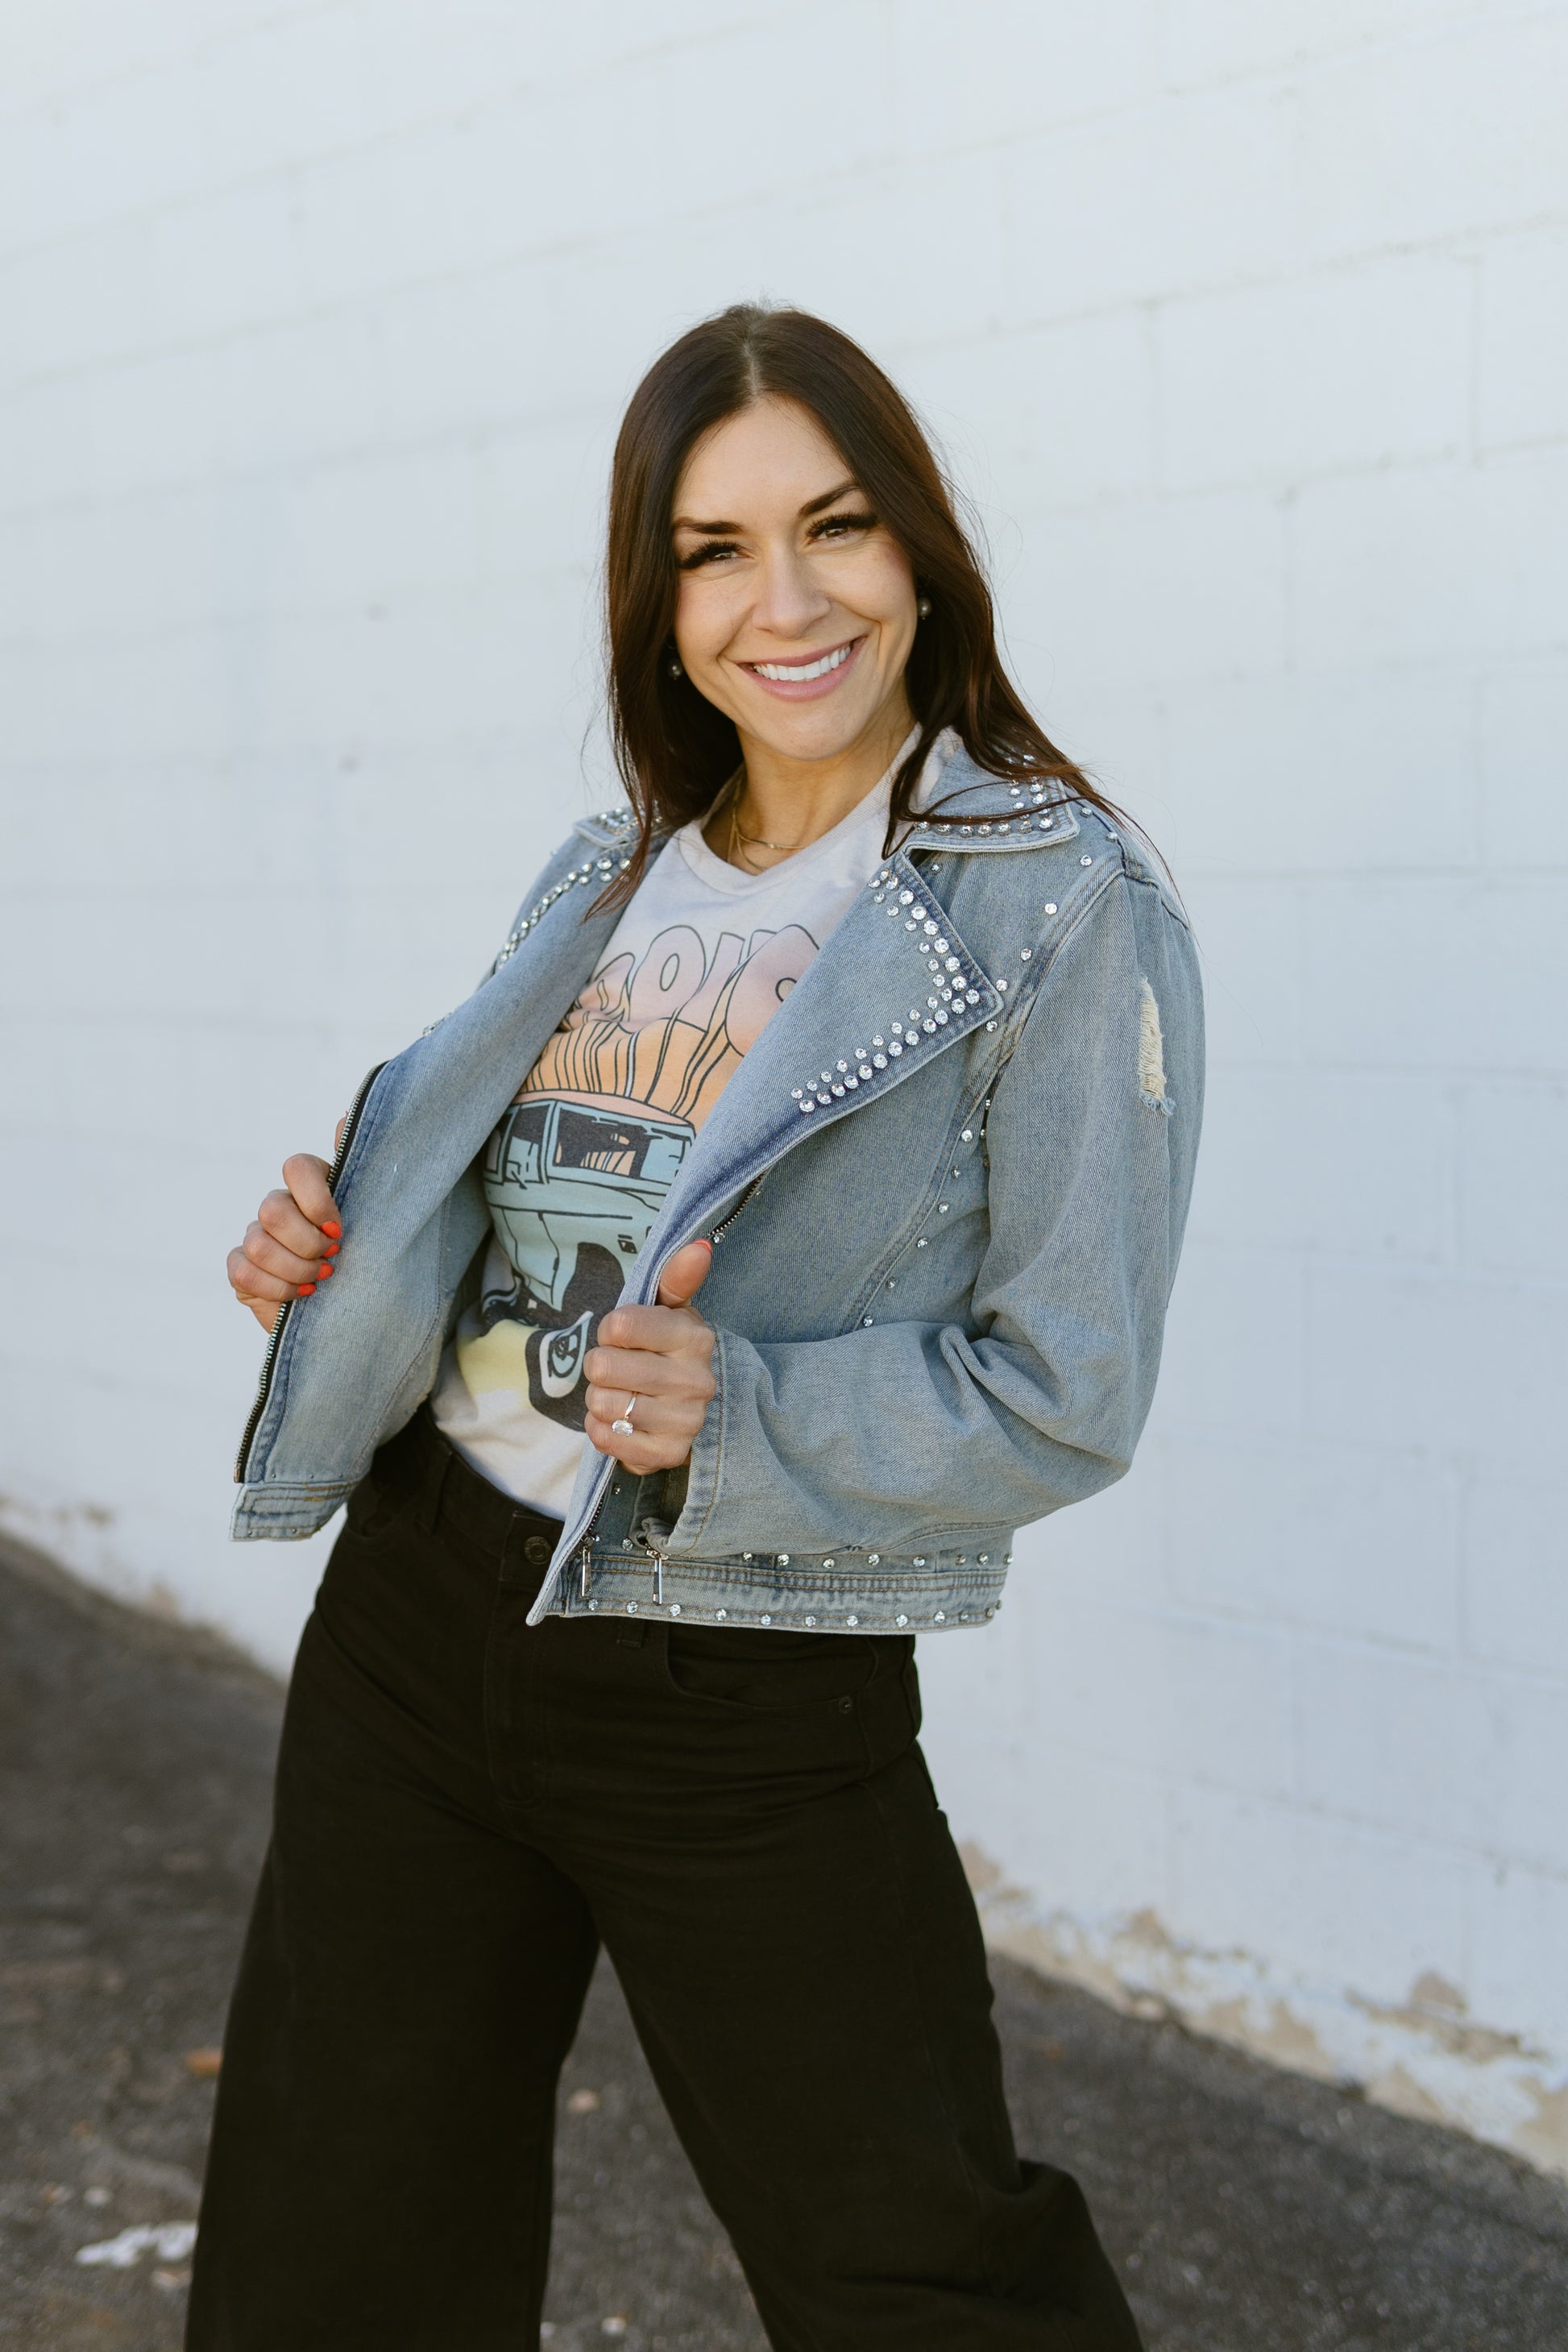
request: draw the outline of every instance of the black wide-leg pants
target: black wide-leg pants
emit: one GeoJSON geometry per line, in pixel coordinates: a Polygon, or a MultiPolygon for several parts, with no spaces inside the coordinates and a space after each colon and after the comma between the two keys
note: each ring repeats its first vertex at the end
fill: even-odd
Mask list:
{"type": "Polygon", "coordinates": [[[912,1641],[689,1626],[630,1616],[524,1622],[558,1530],[468,1469],[421,1413],[356,1491],[300,1646],[279,1755],[274,1829],[227,2029],[191,2298],[191,2352],[535,2352],[550,2241],[555,2089],[602,1939],[678,2133],[743,2264],[773,2346],[793,2352],[1137,2352],[1138,2334],[1072,2179],[1015,2155],[976,1914],[921,1754],[912,1641]]]}

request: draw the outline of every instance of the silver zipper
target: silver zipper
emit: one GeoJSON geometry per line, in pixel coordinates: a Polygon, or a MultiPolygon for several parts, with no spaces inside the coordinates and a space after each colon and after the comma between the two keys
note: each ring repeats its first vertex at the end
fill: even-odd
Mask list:
{"type": "MultiPolygon", "coordinates": [[[[234,1475],[235,1482],[244,1485],[247,1456],[268,1400],[272,1374],[286,1324],[298,1300],[284,1302],[269,1333],[260,1369],[257,1393],[238,1449],[234,1475]]],[[[352,1101],[328,1175],[328,1191],[334,1191],[356,1132],[362,1111],[374,1082],[386,1064],[375,1065],[363,1080],[352,1101]]]]}
{"type": "Polygon", "coordinates": [[[717,1245],[758,1192],[772,1170],[766,1168],[750,1184],[734,1208],[712,1231],[708,1237],[712,1245],[717,1245]]]}

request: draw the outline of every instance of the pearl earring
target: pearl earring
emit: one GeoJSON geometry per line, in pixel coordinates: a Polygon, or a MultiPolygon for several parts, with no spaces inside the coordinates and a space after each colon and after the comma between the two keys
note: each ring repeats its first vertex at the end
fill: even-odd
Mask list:
{"type": "Polygon", "coordinates": [[[917,608],[919,616],[922,618],[929,616],[931,611],[931,600],[928,597],[922,597],[919,600],[917,608]]]}
{"type": "Polygon", "coordinates": [[[681,664],[678,657],[672,657],[668,666],[668,672],[671,679],[679,679],[684,675],[681,664]]]}

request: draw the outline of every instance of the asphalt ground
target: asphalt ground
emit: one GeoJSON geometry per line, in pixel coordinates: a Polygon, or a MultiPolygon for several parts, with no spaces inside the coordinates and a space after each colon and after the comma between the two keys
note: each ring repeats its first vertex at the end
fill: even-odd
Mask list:
{"type": "MultiPolygon", "coordinates": [[[[209,2073],[264,1834],[281,1693],[275,1683],[203,1634],[131,1613],[87,1592],[31,1555],[0,1548],[0,2343],[19,2352],[176,2352],[212,2087],[209,2073]],[[81,2250],[106,2245],[124,2259],[80,2262],[81,2250]]],[[[1155,2352],[1568,2352],[1568,2191],[1494,2152],[1156,2024],[1121,2017],[1082,1993],[997,1962],[998,2011],[1020,2147],[1078,2173],[1155,2352]]],[[[665,2120],[611,1973],[602,1965],[562,2087],[555,2245],[548,2307],[550,2352],[622,2343],[627,2352],[761,2352],[764,2343],[737,2265],[665,2120]]]]}

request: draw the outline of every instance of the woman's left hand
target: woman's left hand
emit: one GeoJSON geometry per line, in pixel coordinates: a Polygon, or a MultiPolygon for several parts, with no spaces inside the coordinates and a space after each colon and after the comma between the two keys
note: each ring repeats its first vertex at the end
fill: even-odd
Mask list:
{"type": "Polygon", "coordinates": [[[655,1307],[617,1307],[601,1319],[596,1344],[587,1354],[586,1433],[593,1445],[638,1475],[685,1464],[716,1388],[712,1369],[714,1333],[690,1304],[711,1264],[711,1244],[701,1240],[679,1248],[664,1267],[655,1307]],[[616,1433],[612,1423],[627,1418],[628,1401],[634,1398],[632,1434],[616,1433]]]}

